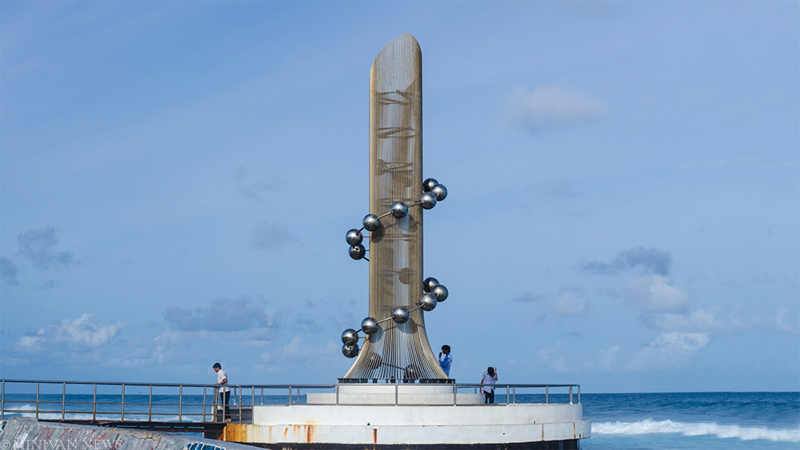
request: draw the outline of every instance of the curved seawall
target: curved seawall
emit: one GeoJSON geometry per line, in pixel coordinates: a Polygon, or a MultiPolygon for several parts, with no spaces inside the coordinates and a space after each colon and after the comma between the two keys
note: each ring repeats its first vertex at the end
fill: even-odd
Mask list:
{"type": "Polygon", "coordinates": [[[187,436],[166,434],[155,432],[49,422],[39,422],[34,419],[14,418],[0,423],[0,449],[41,450],[188,450],[253,450],[252,446],[187,436]]]}

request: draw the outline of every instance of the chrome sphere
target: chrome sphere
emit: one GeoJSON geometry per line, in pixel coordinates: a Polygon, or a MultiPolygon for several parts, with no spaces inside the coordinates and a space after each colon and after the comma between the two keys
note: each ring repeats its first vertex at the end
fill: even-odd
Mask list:
{"type": "Polygon", "coordinates": [[[393,309],[392,314],[392,320],[398,324],[402,324],[408,321],[410,317],[410,314],[408,308],[401,306],[393,309]]]}
{"type": "Polygon", "coordinates": [[[420,206],[424,209],[428,210],[433,208],[437,202],[436,196],[430,192],[426,192],[421,196],[420,201],[420,206]]]}
{"type": "Polygon", "coordinates": [[[379,220],[376,215],[372,214],[367,214],[364,218],[362,222],[365,229],[370,232],[376,231],[380,228],[381,224],[379,220]]]}
{"type": "Polygon", "coordinates": [[[446,300],[449,294],[449,293],[446,287],[442,285],[438,285],[433,288],[431,292],[435,297],[438,302],[441,302],[446,300]]]}
{"type": "Polygon", "coordinates": [[[438,285],[439,285],[439,281],[436,278],[432,277],[428,277],[430,278],[426,278],[423,282],[423,288],[424,292],[431,292],[434,287],[438,285]]]}
{"type": "Polygon", "coordinates": [[[350,229],[346,234],[346,240],[349,245],[354,246],[361,244],[362,240],[363,240],[363,236],[359,230],[355,229],[350,229]]]}
{"type": "Polygon", "coordinates": [[[371,353],[367,360],[367,367],[374,369],[379,368],[382,364],[382,357],[378,354],[374,352],[372,353],[371,353]]]}
{"type": "Polygon", "coordinates": [[[432,188],[431,191],[436,197],[438,201],[442,201],[446,198],[448,193],[446,188],[443,184],[438,184],[432,188]]]}
{"type": "Polygon", "coordinates": [[[403,218],[407,216],[408,212],[408,206],[403,201],[399,201],[393,203],[391,207],[391,214],[396,218],[403,218]]]}
{"type": "Polygon", "coordinates": [[[352,259],[357,260],[364,258],[366,251],[365,247],[361,244],[355,246],[351,246],[349,249],[349,254],[352,259]]]}
{"type": "Polygon", "coordinates": [[[345,346],[350,346],[354,345],[358,343],[358,335],[356,331],[348,328],[342,333],[341,338],[342,341],[345,346]]]}
{"type": "Polygon", "coordinates": [[[415,365],[411,364],[410,364],[405,367],[403,375],[404,380],[405,379],[415,379],[419,378],[420,371],[415,365]]]}
{"type": "Polygon", "coordinates": [[[426,293],[421,297],[420,302],[421,309],[425,311],[430,311],[435,308],[437,303],[437,299],[434,295],[430,293],[426,293]]]}
{"type": "Polygon", "coordinates": [[[347,357],[348,358],[353,358],[357,356],[359,352],[359,349],[358,345],[343,345],[342,350],[343,355],[347,357]]]}
{"type": "Polygon", "coordinates": [[[374,334],[379,330],[379,326],[376,320],[371,317],[366,317],[361,323],[361,329],[365,334],[370,335],[374,334]]]}
{"type": "Polygon", "coordinates": [[[423,188],[424,192],[430,192],[433,188],[435,185],[439,184],[437,180],[433,178],[429,178],[423,181],[423,188]]]}

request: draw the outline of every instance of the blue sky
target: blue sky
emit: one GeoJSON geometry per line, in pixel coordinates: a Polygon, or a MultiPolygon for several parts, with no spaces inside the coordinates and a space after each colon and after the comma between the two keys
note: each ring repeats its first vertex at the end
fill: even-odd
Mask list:
{"type": "Polygon", "coordinates": [[[451,297],[425,316],[432,347],[453,346],[453,376],[460,382],[476,382],[487,365],[497,366],[501,383],[581,383],[584,392],[800,390],[800,20],[800,5],[792,1],[738,2],[30,2],[0,2],[0,308],[0,375],[4,378],[214,383],[212,363],[221,361],[233,383],[331,383],[353,363],[340,354],[340,331],[358,325],[367,312],[367,262],[349,259],[344,236],[368,211],[368,79],[371,62],[385,44],[407,31],[416,37],[423,51],[424,173],[448,186],[449,198],[425,214],[425,273],[447,285],[451,297]]]}

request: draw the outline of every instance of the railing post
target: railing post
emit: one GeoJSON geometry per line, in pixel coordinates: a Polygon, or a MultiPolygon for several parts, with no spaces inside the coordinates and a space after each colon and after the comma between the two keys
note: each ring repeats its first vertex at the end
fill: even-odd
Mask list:
{"type": "Polygon", "coordinates": [[[398,384],[394,384],[395,398],[395,406],[398,406],[399,404],[399,386],[398,384]]]}
{"type": "MultiPolygon", "coordinates": [[[[241,425],[242,421],[242,400],[243,388],[239,387],[241,388],[238,388],[239,394],[239,422],[241,425]]],[[[298,390],[298,395],[299,393],[299,388],[298,390]]]]}
{"type": "MultiPolygon", "coordinates": [[[[5,380],[3,380],[2,383],[2,395],[2,399],[0,399],[1,406],[0,407],[0,419],[4,419],[5,405],[5,380]]],[[[38,388],[38,382],[37,384],[37,390],[38,388]]],[[[38,402],[37,405],[38,407],[38,402]]]]}
{"type": "Polygon", "coordinates": [[[507,389],[507,404],[511,403],[510,402],[510,386],[508,385],[506,385],[507,389]]]}
{"type": "Polygon", "coordinates": [[[578,398],[578,404],[581,404],[581,396],[580,385],[577,386],[578,392],[577,391],[578,398]]]}
{"type": "MultiPolygon", "coordinates": [[[[149,387],[148,413],[148,421],[152,422],[152,391],[153,387],[151,384],[149,387]]],[[[205,402],[205,397],[204,400],[205,402]]],[[[205,408],[204,411],[205,413],[205,408]]]]}
{"type": "Polygon", "coordinates": [[[546,392],[546,404],[549,404],[549,386],[545,386],[546,392]]]}
{"type": "Polygon", "coordinates": [[[336,404],[338,407],[339,403],[339,385],[338,382],[335,386],[335,396],[336,404]]]}
{"type": "Polygon", "coordinates": [[[39,410],[40,392],[40,384],[38,381],[36,384],[36,412],[35,416],[38,421],[39,414],[39,410]]]}
{"type": "Polygon", "coordinates": [[[251,408],[254,407],[255,403],[255,386],[251,387],[251,408]]]}
{"type": "MultiPolygon", "coordinates": [[[[207,390],[206,386],[203,386],[203,405],[202,422],[206,422],[206,408],[207,394],[207,390]]],[[[151,392],[152,390],[152,385],[151,387],[151,392]]]]}
{"type": "Polygon", "coordinates": [[[93,385],[93,421],[97,420],[96,419],[97,401],[97,385],[95,382],[93,385]]]}
{"type": "Polygon", "coordinates": [[[66,400],[65,402],[66,394],[66,382],[63,382],[62,385],[62,421],[65,420],[65,414],[66,406],[65,408],[66,400]]]}
{"type": "Polygon", "coordinates": [[[516,387],[514,387],[512,391],[513,401],[513,403],[516,403],[516,387]]]}
{"type": "Polygon", "coordinates": [[[292,386],[289,386],[289,406],[293,406],[292,405],[293,390],[292,386]]]}
{"type": "Polygon", "coordinates": [[[124,421],[124,417],[125,397],[125,385],[124,382],[121,386],[122,397],[121,408],[121,421],[124,421]]]}
{"type": "Polygon", "coordinates": [[[182,422],[182,385],[180,385],[179,388],[179,418],[178,422],[182,422]]]}
{"type": "Polygon", "coordinates": [[[264,391],[263,387],[260,388],[261,398],[261,403],[259,404],[263,405],[264,403],[264,394],[263,396],[264,391]]]}
{"type": "Polygon", "coordinates": [[[569,403],[572,404],[573,404],[573,386],[570,385],[569,388],[569,403]]]}
{"type": "Polygon", "coordinates": [[[453,383],[453,405],[456,406],[457,404],[457,387],[455,383],[453,383]]]}

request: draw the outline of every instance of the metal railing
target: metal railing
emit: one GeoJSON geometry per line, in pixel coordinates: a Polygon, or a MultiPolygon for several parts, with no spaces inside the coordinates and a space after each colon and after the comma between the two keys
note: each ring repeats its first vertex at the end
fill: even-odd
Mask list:
{"type": "MultiPolygon", "coordinates": [[[[345,405],[340,400],[340,387],[353,387],[353,384],[307,385],[229,385],[231,401],[227,409],[220,399],[219,386],[198,384],[172,384],[14,380],[0,380],[0,420],[15,416],[34,417],[38,419],[82,423],[141,422],[198,423],[221,422],[251,423],[253,405],[281,405],[288,406],[309,404],[307,394],[314,392],[332,393],[334,405],[345,405]]],[[[495,397],[502,401],[504,396],[506,401],[497,405],[521,403],[573,403],[576,398],[580,404],[580,386],[572,384],[495,384],[495,397]]],[[[423,385],[414,383],[386,383],[379,386],[393,386],[394,402],[378,403],[382,405],[413,405],[413,402],[404,401],[404,395],[423,385]]],[[[448,401],[443,404],[459,405],[459,390],[477,392],[485,386],[478,384],[452,384],[435,385],[452,389],[452,404],[448,401]]]]}

